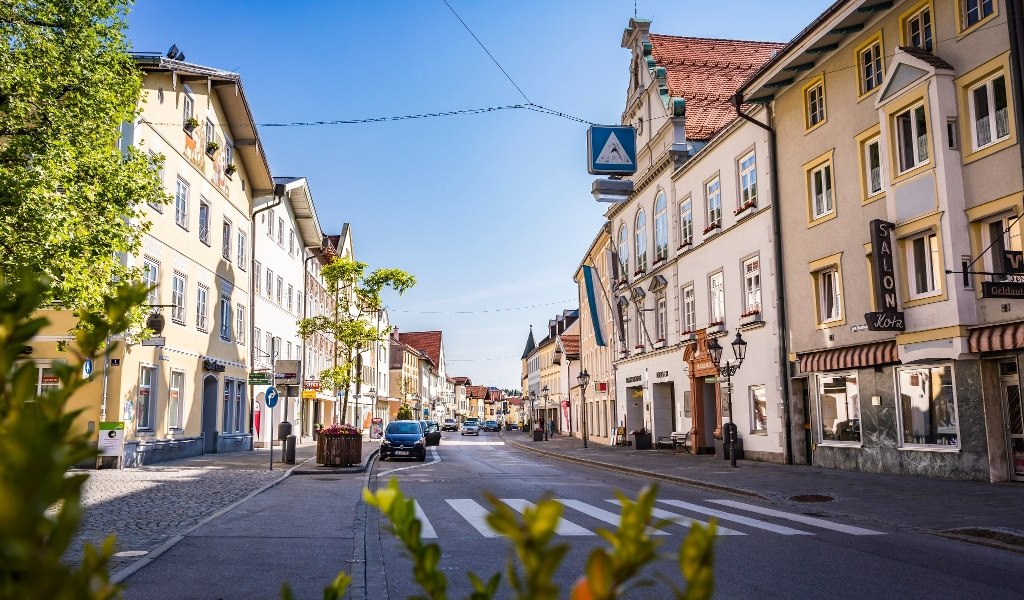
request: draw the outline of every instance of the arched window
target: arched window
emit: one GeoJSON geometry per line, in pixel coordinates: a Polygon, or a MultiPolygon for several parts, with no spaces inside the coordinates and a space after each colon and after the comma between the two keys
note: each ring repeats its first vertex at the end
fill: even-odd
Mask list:
{"type": "Polygon", "coordinates": [[[637,214],[635,228],[636,264],[636,271],[646,271],[647,267],[647,250],[646,227],[646,219],[644,210],[640,209],[637,214]]]}
{"type": "Polygon", "coordinates": [[[654,219],[655,233],[655,261],[667,259],[668,253],[668,233],[667,198],[663,192],[657,196],[655,207],[655,215],[654,219]]]}
{"type": "Polygon", "coordinates": [[[618,250],[621,274],[621,279],[626,280],[628,277],[629,255],[629,236],[627,226],[623,223],[620,228],[619,237],[618,250]]]}

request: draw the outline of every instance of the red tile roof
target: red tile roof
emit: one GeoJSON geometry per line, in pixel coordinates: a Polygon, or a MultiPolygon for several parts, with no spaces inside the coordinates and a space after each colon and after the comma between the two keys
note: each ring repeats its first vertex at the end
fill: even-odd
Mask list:
{"type": "Polygon", "coordinates": [[[455,376],[451,378],[456,385],[471,385],[471,380],[469,377],[461,376],[455,376]]]}
{"type": "Polygon", "coordinates": [[[563,335],[560,336],[562,344],[567,355],[573,355],[578,356],[580,352],[580,335],[563,335]]]}
{"type": "Polygon", "coordinates": [[[442,331],[427,331],[425,332],[399,332],[399,338],[400,342],[417,349],[427,356],[439,370],[441,369],[440,354],[442,339],[442,331]]]}
{"type": "Polygon", "coordinates": [[[467,386],[467,397],[481,399],[486,398],[488,394],[488,390],[487,386],[467,386]]]}
{"type": "Polygon", "coordinates": [[[786,44],[778,43],[698,38],[652,34],[648,35],[652,46],[652,55],[658,65],[666,68],[670,96],[684,98],[686,103],[685,126],[687,139],[707,140],[736,118],[730,99],[741,85],[759,68],[771,58],[773,51],[780,50],[786,44]]]}

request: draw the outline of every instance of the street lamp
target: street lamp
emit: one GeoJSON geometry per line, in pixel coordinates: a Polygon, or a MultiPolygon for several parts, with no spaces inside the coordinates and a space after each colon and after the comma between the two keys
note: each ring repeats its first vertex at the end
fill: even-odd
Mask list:
{"type": "Polygon", "coordinates": [[[542,425],[544,436],[544,441],[549,441],[548,432],[551,426],[548,422],[549,418],[547,410],[548,406],[549,389],[546,384],[541,391],[544,396],[544,402],[543,406],[544,416],[542,420],[542,425]]]}
{"type": "Polygon", "coordinates": [[[581,404],[583,431],[583,447],[588,449],[587,407],[586,404],[586,390],[590,380],[590,376],[585,368],[577,377],[581,390],[581,404]]]}
{"type": "Polygon", "coordinates": [[[706,347],[720,376],[726,377],[726,393],[729,415],[729,422],[723,426],[724,443],[728,443],[730,458],[730,466],[736,468],[736,448],[737,430],[734,420],[732,405],[732,391],[731,378],[739,369],[746,355],[747,344],[738,331],[735,338],[731,344],[735,359],[735,363],[727,360],[724,366],[720,364],[723,348],[718,342],[716,338],[712,338],[706,347]]]}

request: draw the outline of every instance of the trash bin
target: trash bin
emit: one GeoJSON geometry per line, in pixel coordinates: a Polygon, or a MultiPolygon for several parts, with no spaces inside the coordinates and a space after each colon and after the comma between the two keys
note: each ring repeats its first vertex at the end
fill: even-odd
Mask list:
{"type": "Polygon", "coordinates": [[[285,440],[288,436],[292,434],[292,423],[285,421],[279,422],[277,440],[285,440]]]}
{"type": "Polygon", "coordinates": [[[290,464],[295,464],[295,457],[297,436],[291,434],[286,436],[283,446],[283,462],[290,464]]]}

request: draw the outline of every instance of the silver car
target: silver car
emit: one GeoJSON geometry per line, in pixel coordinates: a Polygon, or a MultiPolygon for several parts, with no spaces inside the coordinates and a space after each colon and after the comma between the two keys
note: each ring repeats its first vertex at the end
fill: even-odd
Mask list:
{"type": "Polygon", "coordinates": [[[466,421],[462,426],[461,435],[465,435],[469,434],[478,436],[480,431],[479,424],[477,421],[466,421]]]}

